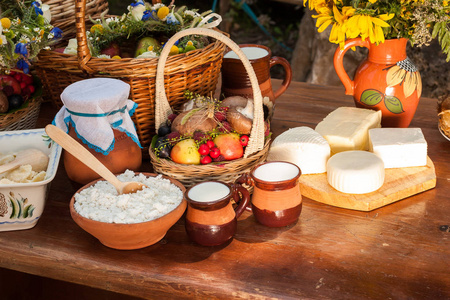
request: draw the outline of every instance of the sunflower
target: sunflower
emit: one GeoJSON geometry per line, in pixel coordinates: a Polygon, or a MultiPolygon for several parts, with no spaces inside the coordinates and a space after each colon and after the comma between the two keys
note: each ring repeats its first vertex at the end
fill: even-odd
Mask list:
{"type": "Polygon", "coordinates": [[[421,77],[415,65],[411,62],[409,58],[406,58],[405,60],[397,62],[396,64],[389,67],[386,77],[386,81],[389,87],[390,86],[402,85],[404,93],[406,98],[410,96],[413,92],[417,90],[417,97],[421,97],[422,87],[421,77]]]}

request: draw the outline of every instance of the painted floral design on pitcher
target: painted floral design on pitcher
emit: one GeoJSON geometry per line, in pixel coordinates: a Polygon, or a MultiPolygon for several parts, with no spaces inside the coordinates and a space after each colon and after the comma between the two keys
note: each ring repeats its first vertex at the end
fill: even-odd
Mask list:
{"type": "MultiPolygon", "coordinates": [[[[420,97],[422,90],[421,76],[417,68],[407,56],[407,58],[382,70],[387,71],[386,82],[388,87],[393,87],[399,85],[403,87],[403,91],[406,98],[412,95],[416,90],[418,97],[420,97]]],[[[394,96],[386,95],[375,89],[367,89],[362,93],[360,101],[369,106],[373,106],[379,104],[382,100],[387,110],[394,114],[400,114],[404,112],[403,105],[400,99],[394,96]]]]}
{"type": "Polygon", "coordinates": [[[358,38],[346,41],[344,49],[338,48],[335,53],[334,64],[337,73],[345,87],[346,94],[353,95],[356,107],[378,110],[382,110],[382,127],[408,127],[411,122],[416,110],[422,91],[422,84],[419,72],[416,67],[407,56],[406,51],[407,39],[397,39],[387,40],[383,43],[377,44],[358,38]],[[367,47],[369,51],[367,58],[360,65],[356,71],[353,81],[350,79],[343,66],[343,57],[348,49],[357,46],[367,47]]]}

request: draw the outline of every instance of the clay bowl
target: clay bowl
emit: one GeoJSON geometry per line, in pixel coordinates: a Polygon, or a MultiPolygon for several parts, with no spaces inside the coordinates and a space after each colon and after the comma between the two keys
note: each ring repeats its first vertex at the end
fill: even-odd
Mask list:
{"type": "MultiPolygon", "coordinates": [[[[80,227],[98,239],[104,245],[111,248],[123,250],[130,250],[143,248],[154,244],[161,240],[167,232],[182,216],[186,208],[187,204],[184,197],[182,201],[176,208],[167,214],[159,218],[146,222],[127,224],[107,223],[86,218],[77,213],[74,207],[75,197],[73,196],[70,202],[70,212],[73,219],[80,227]]],[[[185,188],[179,181],[166,176],[162,177],[168,179],[175,185],[180,188],[184,196],[185,188]]],[[[91,182],[79,189],[77,193],[90,186],[103,179],[99,179],[91,182]]],[[[153,173],[141,173],[148,177],[154,177],[158,175],[153,173]]]]}

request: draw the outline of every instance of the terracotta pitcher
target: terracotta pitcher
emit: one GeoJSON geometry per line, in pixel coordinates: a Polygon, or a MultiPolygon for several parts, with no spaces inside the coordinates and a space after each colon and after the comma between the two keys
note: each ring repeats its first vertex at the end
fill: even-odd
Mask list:
{"type": "Polygon", "coordinates": [[[301,214],[302,206],[302,197],[300,191],[299,181],[301,174],[301,170],[293,163],[281,161],[270,161],[255,166],[249,174],[245,174],[238,178],[237,182],[248,185],[252,185],[254,189],[251,201],[251,209],[255,217],[258,222],[269,227],[282,227],[287,226],[296,222],[301,214]]]}
{"type": "Polygon", "coordinates": [[[237,219],[244,211],[250,200],[249,192],[245,188],[240,185],[229,185],[223,182],[217,181],[207,181],[194,185],[185,192],[185,197],[188,203],[185,226],[189,238],[201,245],[208,246],[213,246],[222,244],[233,238],[237,228],[237,219]],[[232,205],[232,198],[238,204],[234,209],[232,205]],[[239,192],[243,196],[239,199],[239,192]]]}
{"type": "MultiPolygon", "coordinates": [[[[269,97],[270,103],[263,103],[268,107],[269,111],[268,117],[271,118],[273,111],[273,106],[277,98],[284,93],[289,86],[292,79],[292,70],[288,61],[282,57],[272,56],[271,49],[263,45],[251,44],[241,44],[240,47],[249,60],[256,74],[261,91],[263,97],[269,97]],[[270,69],[276,65],[280,65],[283,67],[285,74],[282,84],[276,91],[273,90],[271,80],[270,69]]],[[[233,51],[229,51],[224,56],[222,66],[222,87],[221,92],[225,97],[238,95],[248,98],[253,98],[252,86],[248,74],[241,61],[233,51]]]]}
{"type": "Polygon", "coordinates": [[[408,127],[415,113],[421,94],[422,88],[421,77],[416,67],[407,56],[406,49],[407,39],[392,39],[378,45],[371,43],[367,40],[358,39],[352,39],[347,41],[343,49],[337,48],[334,57],[334,67],[346,90],[346,95],[353,95],[356,107],[367,108],[382,111],[382,127],[408,127]],[[351,48],[356,46],[361,46],[369,49],[368,57],[363,61],[357,69],[353,80],[350,79],[343,66],[343,59],[346,52],[351,48]]]}

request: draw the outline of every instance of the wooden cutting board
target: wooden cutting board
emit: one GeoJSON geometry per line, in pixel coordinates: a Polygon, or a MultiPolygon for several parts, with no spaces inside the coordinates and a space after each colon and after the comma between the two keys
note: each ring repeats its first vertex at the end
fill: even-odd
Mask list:
{"type": "Polygon", "coordinates": [[[376,191],[365,194],[347,194],[338,191],[328,184],[326,173],[306,175],[301,175],[300,180],[300,187],[302,195],[319,202],[343,208],[364,211],[370,211],[433,188],[436,186],[436,177],[434,165],[428,156],[426,166],[402,168],[386,169],[385,174],[385,181],[382,187],[376,191]]]}

